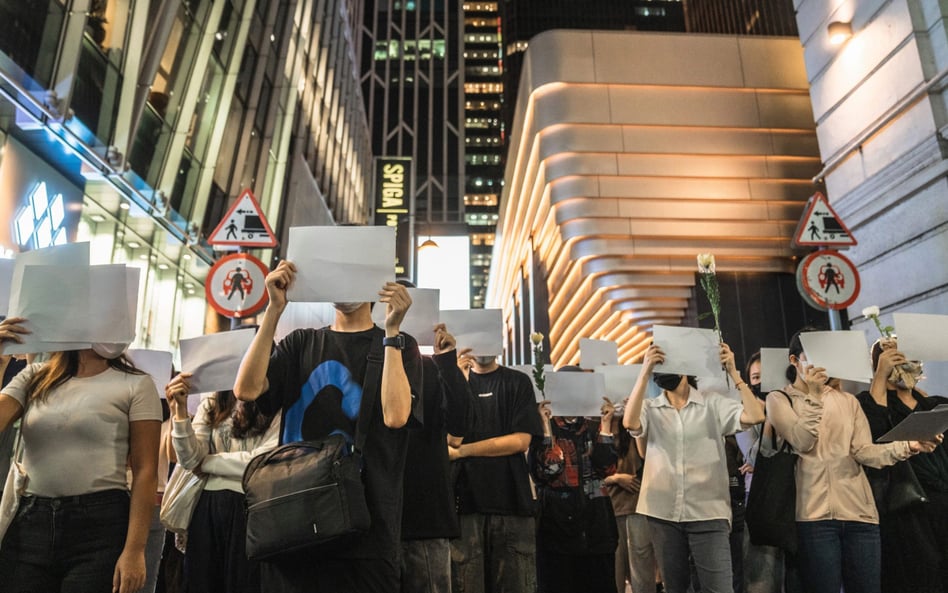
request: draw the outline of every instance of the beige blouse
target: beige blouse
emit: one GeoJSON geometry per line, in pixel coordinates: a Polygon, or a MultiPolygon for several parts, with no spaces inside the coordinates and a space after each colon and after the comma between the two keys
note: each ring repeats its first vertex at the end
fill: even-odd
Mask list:
{"type": "Polygon", "coordinates": [[[911,452],[906,441],[873,445],[868,422],[855,396],[826,387],[821,398],[810,397],[789,385],[783,389],[791,397],[792,405],[782,393],[775,391],[768,394],[766,401],[767,422],[761,447],[762,454],[772,454],[771,430],[776,429],[778,450],[786,439],[798,456],[796,468],[796,521],[834,520],[878,523],[878,514],[869,484],[861,465],[877,468],[891,465],[910,456],[911,452]]]}

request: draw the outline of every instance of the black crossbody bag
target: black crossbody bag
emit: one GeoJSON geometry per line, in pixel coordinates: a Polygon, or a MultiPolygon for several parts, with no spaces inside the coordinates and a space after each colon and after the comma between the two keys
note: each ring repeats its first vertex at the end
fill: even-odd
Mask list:
{"type": "MultiPolygon", "coordinates": [[[[795,472],[797,457],[792,451],[790,445],[785,441],[782,447],[769,458],[758,452],[755,462],[753,477],[746,507],[745,520],[752,544],[774,546],[795,554],[797,547],[796,524],[796,499],[795,472]]],[[[776,449],[776,431],[772,428],[773,449],[776,449]]],[[[777,390],[785,396],[792,407],[792,401],[787,393],[777,390]]],[[[763,439],[763,427],[760,438],[763,439]]]]}
{"type": "Polygon", "coordinates": [[[369,397],[367,409],[361,410],[357,422],[354,449],[350,447],[343,435],[336,434],[320,439],[286,444],[252,459],[244,472],[242,483],[246,496],[247,529],[246,536],[246,552],[250,559],[259,560],[366,532],[371,524],[362,477],[363,462],[362,456],[380,387],[383,358],[381,339],[373,339],[367,361],[362,398],[369,397]]]}

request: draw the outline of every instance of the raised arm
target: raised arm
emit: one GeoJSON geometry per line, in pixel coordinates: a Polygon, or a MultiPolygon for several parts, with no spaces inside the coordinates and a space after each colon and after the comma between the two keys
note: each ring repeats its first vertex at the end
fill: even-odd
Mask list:
{"type": "MultiPolygon", "coordinates": [[[[385,347],[381,384],[381,403],[384,425],[389,428],[401,428],[407,423],[411,410],[412,399],[411,388],[404,366],[402,349],[385,347]]],[[[388,282],[379,293],[380,297],[379,301],[386,304],[385,333],[386,337],[395,337],[399,335],[400,325],[412,301],[405,287],[395,282],[388,282]]]]}
{"type": "Polygon", "coordinates": [[[623,420],[623,426],[634,433],[642,431],[641,416],[648,382],[656,365],[664,362],[664,353],[657,345],[653,344],[647,349],[639,375],[626,404],[623,420]]]}
{"type": "Polygon", "coordinates": [[[286,292],[296,278],[296,267],[291,261],[283,260],[278,265],[276,269],[268,274],[265,281],[269,299],[269,303],[263,315],[257,332],[247,352],[241,362],[233,390],[236,397],[244,401],[253,401],[268,390],[267,372],[271,350],[275,335],[277,324],[287,304],[286,292]]]}
{"type": "Polygon", "coordinates": [[[762,404],[753,393],[747,383],[743,381],[736,367],[733,353],[727,344],[722,343],[720,350],[721,361],[730,377],[735,383],[740,394],[743,408],[740,418],[740,423],[744,428],[762,423],[765,418],[765,411],[762,404]]]}

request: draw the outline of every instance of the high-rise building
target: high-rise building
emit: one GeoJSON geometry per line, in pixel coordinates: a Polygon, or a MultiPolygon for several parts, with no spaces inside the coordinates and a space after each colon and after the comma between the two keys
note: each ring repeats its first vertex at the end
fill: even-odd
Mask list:
{"type": "Polygon", "coordinates": [[[686,26],[687,32],[737,35],[798,36],[793,0],[684,0],[686,26]]]}
{"type": "MultiPolygon", "coordinates": [[[[357,71],[358,41],[353,20],[361,18],[359,0],[294,1],[290,0],[184,0],[180,2],[140,2],[97,0],[0,0],[0,244],[5,250],[20,251],[62,241],[90,241],[92,263],[126,263],[143,269],[137,346],[172,350],[180,340],[223,325],[207,306],[202,285],[217,255],[203,238],[214,229],[231,201],[245,189],[252,190],[278,236],[290,225],[367,220],[365,192],[371,169],[371,147],[357,71]]],[[[274,250],[258,250],[255,254],[269,262],[274,250]]]]}
{"type": "Polygon", "coordinates": [[[504,130],[502,112],[504,85],[502,76],[504,67],[502,49],[501,24],[497,1],[475,1],[463,3],[464,12],[465,182],[464,192],[465,216],[471,239],[471,307],[483,308],[494,240],[499,200],[503,183],[503,162],[504,130]]]}
{"type": "Polygon", "coordinates": [[[361,29],[363,51],[360,62],[362,86],[372,138],[372,150],[377,157],[409,157],[414,171],[412,195],[415,220],[399,221],[399,232],[407,232],[411,235],[437,234],[444,226],[459,228],[463,220],[464,162],[463,96],[461,12],[460,0],[369,0],[365,5],[361,29]]]}

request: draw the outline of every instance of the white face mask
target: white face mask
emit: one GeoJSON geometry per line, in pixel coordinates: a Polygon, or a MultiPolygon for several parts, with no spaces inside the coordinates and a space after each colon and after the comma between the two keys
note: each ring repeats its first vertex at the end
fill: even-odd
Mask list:
{"type": "Polygon", "coordinates": [[[334,308],[342,313],[346,314],[350,314],[360,308],[364,303],[362,302],[337,302],[333,304],[334,308]]]}
{"type": "Polygon", "coordinates": [[[129,346],[127,343],[97,343],[92,345],[93,352],[106,359],[115,359],[125,353],[129,346]]]}

